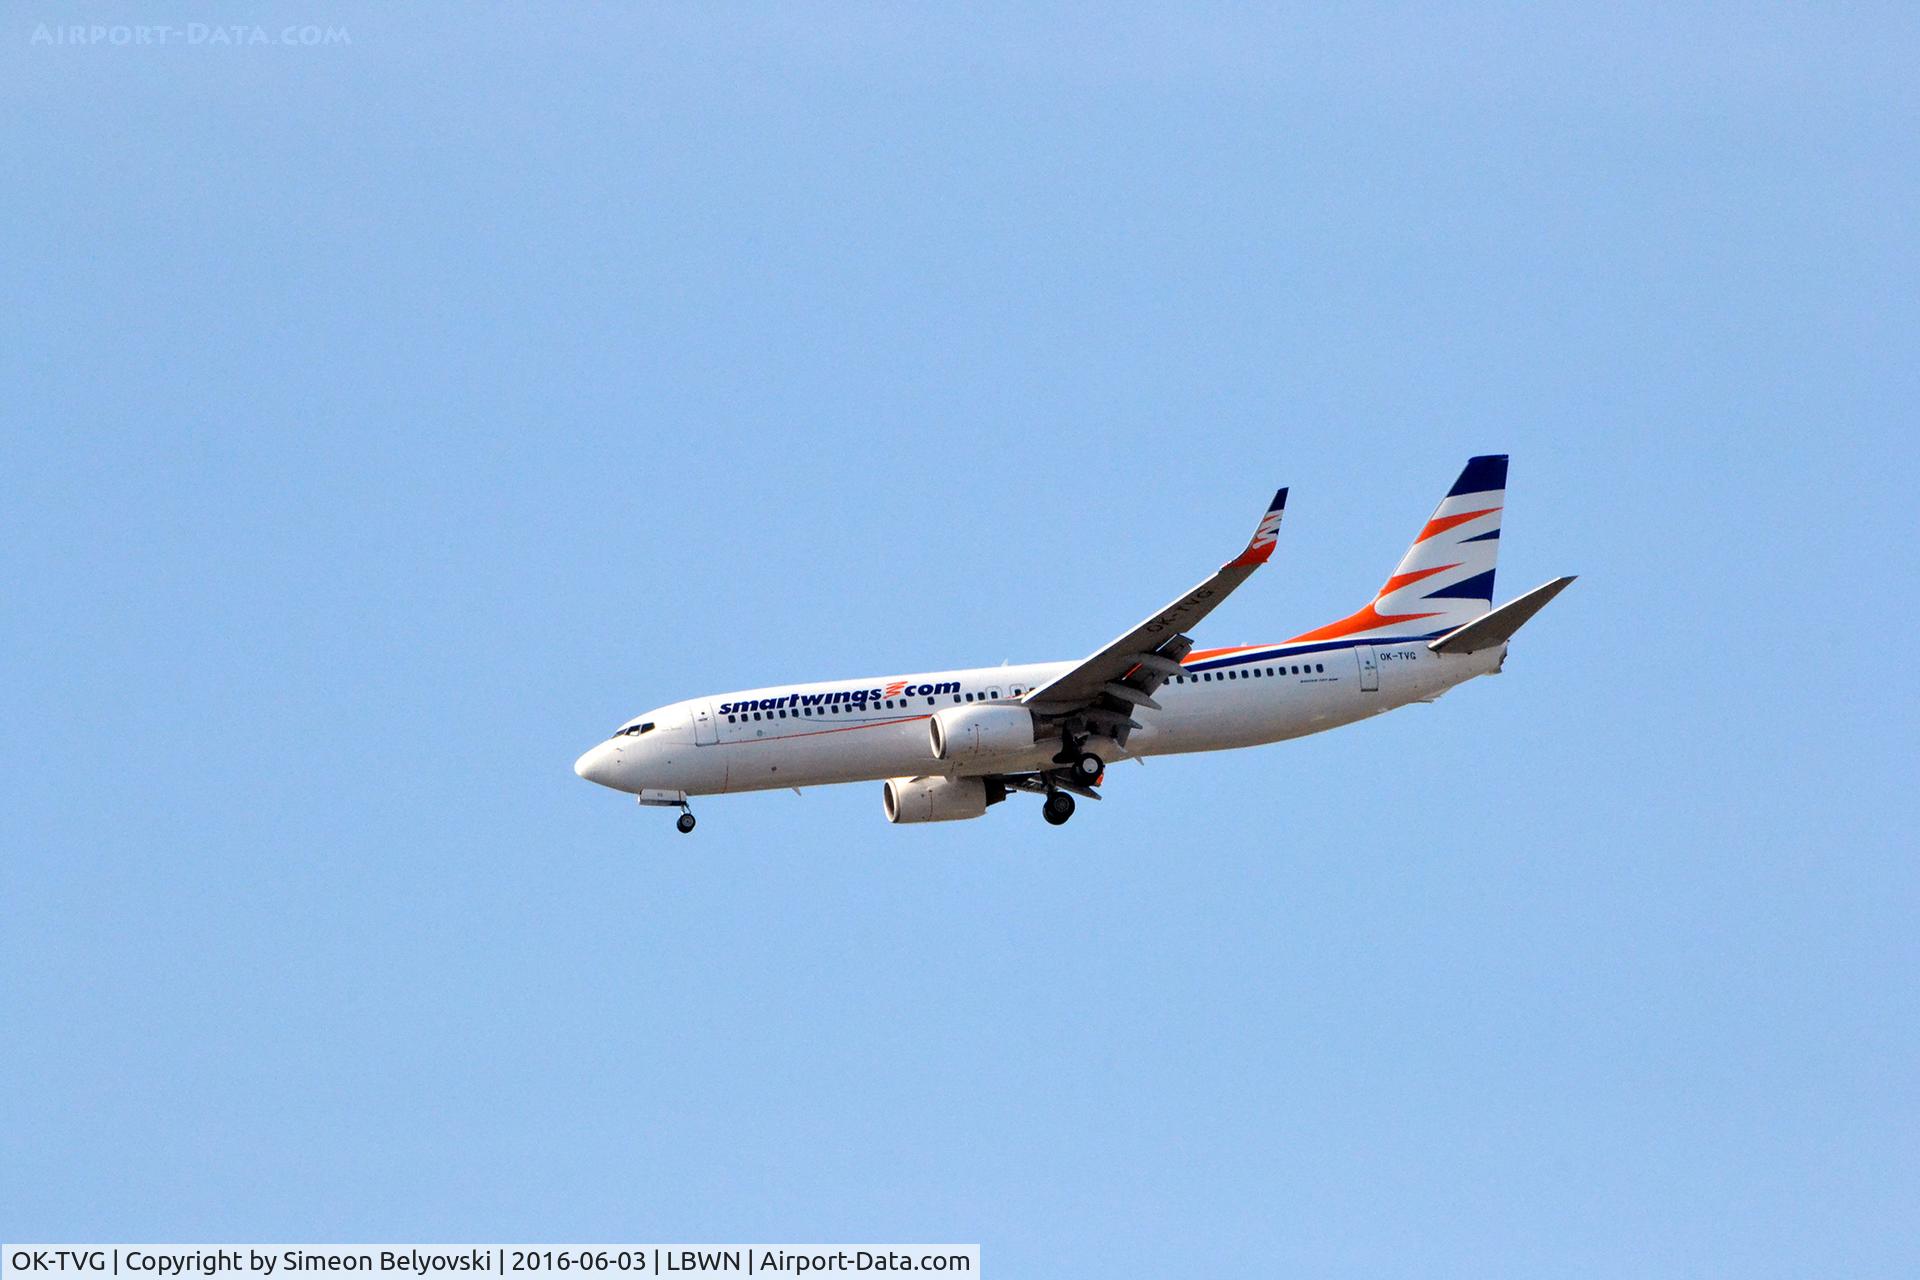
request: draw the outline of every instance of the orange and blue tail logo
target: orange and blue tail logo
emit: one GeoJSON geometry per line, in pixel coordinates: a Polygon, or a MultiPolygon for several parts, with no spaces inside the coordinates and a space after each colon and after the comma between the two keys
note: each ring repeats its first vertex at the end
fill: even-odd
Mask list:
{"type": "Polygon", "coordinates": [[[1507,455],[1472,457],[1388,580],[1365,607],[1344,619],[1299,636],[1289,643],[1340,640],[1413,639],[1441,634],[1469,622],[1491,610],[1508,464],[1507,455]]]}

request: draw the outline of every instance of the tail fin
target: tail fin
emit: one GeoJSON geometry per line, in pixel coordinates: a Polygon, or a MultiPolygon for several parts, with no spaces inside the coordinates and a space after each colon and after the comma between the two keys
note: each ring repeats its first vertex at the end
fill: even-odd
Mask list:
{"type": "Polygon", "coordinates": [[[1491,610],[1508,462],[1507,454],[1472,457],[1388,580],[1365,607],[1342,620],[1297,637],[1288,643],[1341,639],[1388,640],[1430,638],[1463,626],[1491,610]]]}

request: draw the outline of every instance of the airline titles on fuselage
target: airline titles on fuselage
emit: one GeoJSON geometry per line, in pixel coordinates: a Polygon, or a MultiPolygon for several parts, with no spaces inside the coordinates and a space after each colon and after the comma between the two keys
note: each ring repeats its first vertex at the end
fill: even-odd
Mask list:
{"type": "Polygon", "coordinates": [[[782,709],[806,706],[848,703],[861,706],[891,697],[910,696],[931,696],[959,693],[961,686],[957,680],[927,683],[894,682],[883,688],[832,691],[823,693],[795,693],[769,698],[751,699],[722,703],[717,709],[720,714],[782,709]]]}

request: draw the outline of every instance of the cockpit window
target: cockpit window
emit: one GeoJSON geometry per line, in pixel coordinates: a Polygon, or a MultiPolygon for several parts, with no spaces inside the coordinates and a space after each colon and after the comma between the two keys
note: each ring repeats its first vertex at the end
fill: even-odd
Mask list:
{"type": "Polygon", "coordinates": [[[615,732],[615,737],[624,736],[637,736],[653,730],[656,726],[653,721],[640,724],[627,726],[615,732]]]}

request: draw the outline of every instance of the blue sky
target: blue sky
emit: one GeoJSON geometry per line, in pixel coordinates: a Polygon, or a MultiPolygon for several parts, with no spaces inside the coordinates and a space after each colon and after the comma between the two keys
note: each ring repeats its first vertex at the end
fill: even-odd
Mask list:
{"type": "Polygon", "coordinates": [[[15,8],[1,31],[4,443],[4,850],[0,866],[0,1238],[212,1240],[978,1240],[992,1274],[1906,1275],[1920,1267],[1920,999],[1916,999],[1913,612],[1920,32],[1891,7],[1192,9],[550,6],[535,11],[329,3],[285,18],[346,28],[344,47],[46,47],[31,36],[67,10],[15,8]],[[1062,830],[1017,801],[973,824],[890,829],[875,785],[706,801],[693,838],[571,775],[572,758],[629,714],[700,691],[1086,653],[1231,554],[1277,484],[1294,487],[1278,555],[1200,634],[1217,644],[1280,638],[1352,609],[1378,584],[1467,454],[1513,453],[1501,594],[1571,571],[1582,580],[1523,633],[1503,675],[1371,723],[1267,750],[1128,766],[1062,830]]]}

